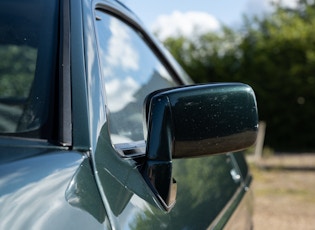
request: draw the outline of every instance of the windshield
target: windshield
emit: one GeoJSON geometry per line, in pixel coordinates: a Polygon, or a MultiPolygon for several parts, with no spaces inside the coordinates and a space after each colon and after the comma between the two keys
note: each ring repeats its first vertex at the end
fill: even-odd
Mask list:
{"type": "Polygon", "coordinates": [[[58,0],[1,0],[0,5],[0,111],[0,134],[43,138],[43,127],[45,126],[51,105],[50,94],[52,91],[52,80],[55,75],[56,62],[56,58],[58,47],[58,0]]]}

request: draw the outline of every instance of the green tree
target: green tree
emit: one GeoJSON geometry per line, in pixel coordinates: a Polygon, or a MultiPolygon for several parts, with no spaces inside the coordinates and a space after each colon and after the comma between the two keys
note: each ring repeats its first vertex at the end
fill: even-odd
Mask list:
{"type": "Polygon", "coordinates": [[[256,92],[259,110],[260,119],[267,122],[266,144],[278,150],[313,150],[315,146],[313,139],[315,132],[315,123],[311,121],[315,115],[313,104],[315,98],[315,5],[306,1],[301,1],[296,9],[288,9],[276,4],[273,14],[260,18],[244,18],[243,29],[235,30],[225,27],[219,34],[209,33],[193,39],[183,38],[170,38],[165,41],[165,45],[196,82],[239,81],[250,84],[256,92]]]}

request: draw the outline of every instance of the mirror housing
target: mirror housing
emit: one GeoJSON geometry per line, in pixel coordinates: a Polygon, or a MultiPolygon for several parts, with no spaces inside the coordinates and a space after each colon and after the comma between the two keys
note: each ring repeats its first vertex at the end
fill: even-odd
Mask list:
{"type": "Polygon", "coordinates": [[[250,146],[255,142],[258,128],[258,117],[257,106],[254,92],[248,85],[237,83],[222,83],[218,84],[210,84],[189,86],[154,92],[147,97],[145,104],[145,112],[147,132],[147,153],[149,158],[161,158],[165,154],[171,154],[173,158],[195,157],[241,150],[250,146]]]}
{"type": "Polygon", "coordinates": [[[174,205],[175,201],[176,182],[172,179],[172,158],[183,158],[196,157],[242,150],[254,144],[257,135],[258,127],[258,115],[255,95],[251,87],[247,85],[239,83],[218,83],[212,84],[194,85],[156,91],[148,95],[144,103],[144,114],[145,120],[144,129],[144,133],[147,133],[146,142],[146,164],[143,171],[143,175],[162,204],[165,210],[169,210],[174,205]]]}

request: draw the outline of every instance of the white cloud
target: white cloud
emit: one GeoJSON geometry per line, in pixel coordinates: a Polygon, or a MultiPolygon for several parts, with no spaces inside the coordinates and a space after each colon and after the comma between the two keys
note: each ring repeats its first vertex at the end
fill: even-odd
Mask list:
{"type": "Polygon", "coordinates": [[[134,97],[135,92],[140,88],[139,84],[131,77],[127,77],[123,80],[116,78],[109,81],[106,88],[108,97],[109,98],[108,102],[110,111],[112,112],[116,112],[122,109],[128,104],[136,100],[134,97]]]}
{"type": "Polygon", "coordinates": [[[271,2],[275,2],[279,3],[279,2],[284,6],[292,8],[296,8],[298,5],[299,0],[269,0],[270,4],[271,2]]]}
{"type": "Polygon", "coordinates": [[[168,37],[180,36],[181,35],[191,37],[197,34],[203,33],[205,32],[218,30],[220,27],[218,20],[211,15],[203,12],[192,12],[194,11],[183,13],[178,11],[174,11],[171,15],[162,15],[158,17],[156,21],[152,26],[152,30],[157,33],[159,38],[162,40],[166,39],[168,37]]]}
{"type": "Polygon", "coordinates": [[[110,39],[108,47],[109,47],[109,53],[107,58],[107,62],[109,62],[111,66],[120,66],[125,69],[134,70],[140,69],[139,68],[138,60],[139,58],[137,52],[133,47],[131,44],[131,40],[130,35],[126,29],[126,27],[123,27],[121,23],[117,20],[112,19],[110,23],[110,27],[112,32],[112,35],[110,39]]]}
{"type": "Polygon", "coordinates": [[[272,8],[270,2],[272,1],[268,0],[248,0],[246,4],[245,9],[246,15],[251,16],[256,15],[254,16],[259,16],[265,13],[270,12],[272,8]]]}
{"type": "Polygon", "coordinates": [[[253,16],[251,15],[260,16],[265,13],[269,13],[272,12],[273,9],[272,4],[274,3],[278,4],[279,3],[283,6],[291,8],[296,8],[298,4],[298,0],[249,0],[246,2],[245,9],[246,15],[253,16]]]}

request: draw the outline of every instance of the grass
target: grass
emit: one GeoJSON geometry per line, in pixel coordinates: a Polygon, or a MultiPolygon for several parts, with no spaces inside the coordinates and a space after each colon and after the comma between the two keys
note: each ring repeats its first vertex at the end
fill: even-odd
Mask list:
{"type": "Polygon", "coordinates": [[[249,157],[251,171],[254,177],[253,188],[255,199],[255,209],[254,216],[255,230],[264,229],[315,229],[315,180],[315,154],[305,154],[287,155],[283,154],[279,155],[275,155],[264,158],[259,162],[255,162],[249,157]]]}

